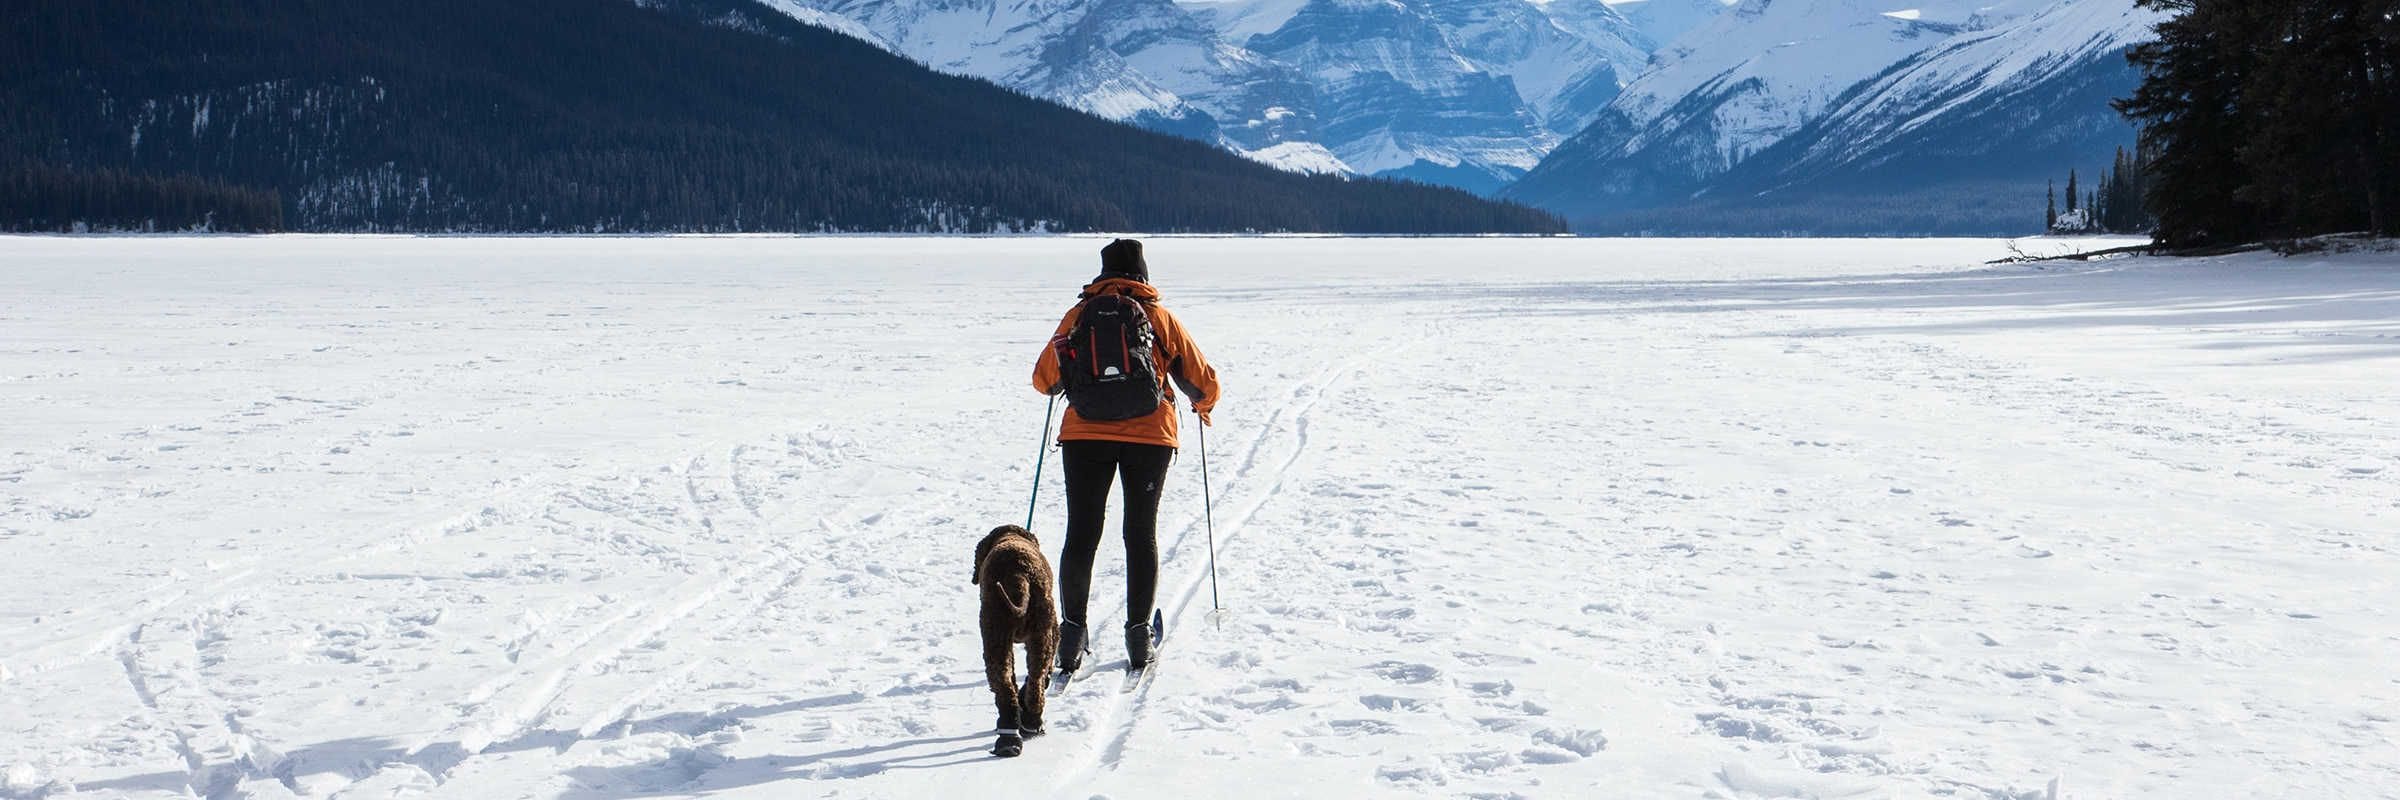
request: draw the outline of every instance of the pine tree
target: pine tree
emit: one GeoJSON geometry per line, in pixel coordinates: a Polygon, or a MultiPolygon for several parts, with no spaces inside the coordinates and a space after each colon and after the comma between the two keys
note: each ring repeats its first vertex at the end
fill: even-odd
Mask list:
{"type": "Polygon", "coordinates": [[[2110,168],[2106,173],[2101,185],[2102,225],[2104,230],[2114,233],[2123,233],[2132,231],[2128,220],[2127,207],[2139,201],[2127,196],[2126,190],[2131,170],[2124,148],[2120,147],[2113,154],[2110,168]]]}
{"type": "Polygon", "coordinates": [[[2116,101],[2116,109],[2141,125],[2141,143],[2154,149],[2153,180],[2145,202],[2158,216],[2157,240],[2172,246],[2192,246],[2247,240],[2256,234],[2259,215],[2237,191],[2252,183],[2249,168],[2239,153],[2250,133],[2242,112],[2243,77],[2254,65],[2261,13],[2246,0],[2139,0],[2142,7],[2181,13],[2156,26],[2157,40],[2132,47],[2127,58],[2146,74],[2133,96],[2116,101]]]}
{"type": "Polygon", "coordinates": [[[2078,180],[2076,172],[2071,168],[2066,190],[2067,202],[2066,210],[2070,215],[2078,210],[2078,180]]]}
{"type": "Polygon", "coordinates": [[[2055,180],[2048,183],[2048,198],[2044,231],[2055,231],[2058,223],[2057,194],[2055,180]]]}
{"type": "Polygon", "coordinates": [[[2376,22],[2372,13],[2363,21],[2372,28],[2364,42],[2366,57],[2362,60],[2367,71],[2365,108],[2372,113],[2365,119],[2369,125],[2368,160],[2371,222],[2375,231],[2387,236],[2400,236],[2400,184],[2400,134],[2400,1],[2382,0],[2380,22],[2376,22]]]}
{"type": "Polygon", "coordinates": [[[2158,239],[2172,245],[2229,243],[2269,236],[2299,236],[2361,228],[2400,235],[2400,85],[2400,0],[2139,0],[2146,7],[2180,13],[2157,27],[2158,39],[2128,53],[2146,75],[2134,96],[2116,102],[2116,108],[2143,127],[2131,185],[2147,199],[2137,224],[2155,220],[2158,239]]]}
{"type": "Polygon", "coordinates": [[[2112,179],[2110,171],[2104,167],[2092,192],[2092,200],[2087,206],[2087,213],[2091,216],[2094,232],[2114,232],[2109,226],[2110,205],[2107,190],[2112,179]]]}

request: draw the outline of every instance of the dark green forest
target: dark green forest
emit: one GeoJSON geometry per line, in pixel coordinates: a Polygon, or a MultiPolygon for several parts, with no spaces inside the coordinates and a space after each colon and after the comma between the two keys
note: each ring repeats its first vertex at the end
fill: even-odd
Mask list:
{"type": "Polygon", "coordinates": [[[2070,170],[2065,183],[2065,206],[2062,214],[2058,185],[2054,181],[2049,188],[2045,227],[2048,232],[2066,234],[2108,233],[2113,234],[2138,234],[2151,232],[2157,224],[2148,212],[2144,197],[2147,192],[2148,175],[2143,165],[2150,160],[2150,154],[2138,148],[2131,153],[2120,147],[2109,165],[2100,172],[2096,181],[2086,184],[2078,171],[2070,170]]]}
{"type": "Polygon", "coordinates": [[[1561,232],[1565,225],[1548,213],[1422,184],[1288,174],[1190,140],[1134,129],[970,79],[940,75],[858,41],[733,0],[515,0],[13,0],[0,14],[0,229],[151,229],[474,232],[991,231],[1331,231],[1364,233],[1561,232]]]}
{"type": "Polygon", "coordinates": [[[2142,126],[2146,208],[2156,218],[2159,243],[2176,247],[2216,246],[2339,232],[2400,233],[2400,79],[2400,0],[2141,0],[2144,6],[2178,14],[2158,27],[2158,40],[2135,48],[2127,57],[2146,74],[2140,88],[2116,107],[2142,126]]]}

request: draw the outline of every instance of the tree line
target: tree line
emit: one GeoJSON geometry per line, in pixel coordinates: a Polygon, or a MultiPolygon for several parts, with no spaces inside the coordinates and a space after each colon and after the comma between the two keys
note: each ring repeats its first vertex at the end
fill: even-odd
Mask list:
{"type": "Polygon", "coordinates": [[[167,175],[139,174],[117,169],[75,171],[37,164],[0,166],[0,230],[23,232],[159,232],[172,231],[271,232],[283,229],[282,205],[279,193],[187,174],[167,175]]]}
{"type": "Polygon", "coordinates": [[[2079,188],[2079,173],[2071,169],[2067,178],[2064,211],[2060,209],[2056,183],[2051,183],[2045,230],[2056,234],[2087,234],[2091,233],[2136,234],[2152,232],[2156,225],[2144,199],[2150,180],[2145,166],[2150,156],[2138,148],[2133,153],[2119,147],[2110,166],[2103,169],[2094,185],[2088,188],[2079,188]]]}
{"type": "Polygon", "coordinates": [[[2127,56],[2146,76],[2134,95],[2117,101],[2116,108],[2142,126],[2144,196],[2161,244],[2184,247],[2237,244],[2265,239],[2360,231],[2400,236],[2400,99],[2400,0],[2140,0],[2140,5],[2177,14],[2157,27],[2157,40],[2133,48],[2127,56]]]}
{"type": "Polygon", "coordinates": [[[9,176],[2,227],[56,229],[79,222],[140,229],[277,225],[307,231],[566,232],[897,231],[1328,231],[1372,233],[1563,232],[1554,214],[1435,186],[1285,173],[1196,141],[1135,129],[968,78],[941,75],[863,43],[740,0],[184,0],[15,0],[0,27],[0,173],[9,176]],[[281,217],[255,208],[266,197],[281,217]]]}

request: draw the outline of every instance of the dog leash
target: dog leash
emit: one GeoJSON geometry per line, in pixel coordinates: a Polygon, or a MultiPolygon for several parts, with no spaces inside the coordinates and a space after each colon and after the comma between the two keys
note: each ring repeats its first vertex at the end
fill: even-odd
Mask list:
{"type": "Polygon", "coordinates": [[[1037,462],[1033,477],[1033,484],[1028,506],[1027,521],[1024,526],[1029,532],[1032,528],[1044,462],[1049,446],[1050,430],[1058,395],[1051,394],[1045,412],[1043,430],[1037,453],[1037,462]]]}

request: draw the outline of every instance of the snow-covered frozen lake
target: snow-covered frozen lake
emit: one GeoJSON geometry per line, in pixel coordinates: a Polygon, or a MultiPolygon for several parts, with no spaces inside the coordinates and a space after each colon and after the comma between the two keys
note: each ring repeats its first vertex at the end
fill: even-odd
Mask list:
{"type": "MultiPolygon", "coordinates": [[[[2008,241],[1152,239],[1156,283],[1223,373],[1226,395],[1208,440],[1226,621],[1211,627],[1198,459],[1188,440],[1162,508],[1162,605],[1173,633],[1163,672],[1140,694],[1101,674],[1073,685],[1023,759],[992,760],[968,560],[983,531],[1024,517],[1045,406],[1026,381],[1035,352],[1096,264],[1101,238],[0,238],[0,797],[816,797],[2395,797],[2400,775],[2400,254],[1983,267],[2008,241]]],[[[1120,559],[1112,530],[1094,587],[1095,663],[1119,662],[1120,559]]],[[[1053,458],[1034,528],[1054,535],[1064,521],[1053,458]]],[[[2114,244],[2029,240],[2033,253],[2114,244]]]]}

